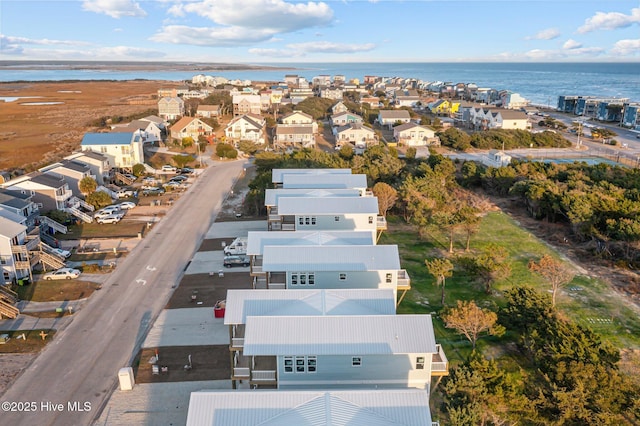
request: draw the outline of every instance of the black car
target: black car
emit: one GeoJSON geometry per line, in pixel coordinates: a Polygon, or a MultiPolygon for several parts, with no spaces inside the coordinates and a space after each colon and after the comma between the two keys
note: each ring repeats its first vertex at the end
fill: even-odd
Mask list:
{"type": "Polygon", "coordinates": [[[177,172],[183,174],[191,174],[195,171],[191,168],[186,167],[181,169],[180,170],[179,168],[177,172]]]}
{"type": "Polygon", "coordinates": [[[250,263],[248,257],[243,255],[233,255],[231,256],[225,256],[223,262],[224,267],[230,268],[234,266],[237,266],[248,267],[250,263]]]}

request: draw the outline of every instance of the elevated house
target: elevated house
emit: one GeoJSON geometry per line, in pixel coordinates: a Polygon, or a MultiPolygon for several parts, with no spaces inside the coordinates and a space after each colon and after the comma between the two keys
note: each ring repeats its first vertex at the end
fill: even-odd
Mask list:
{"type": "Polygon", "coordinates": [[[88,166],[91,172],[91,176],[96,180],[99,185],[103,185],[110,182],[113,177],[113,171],[109,161],[108,157],[100,153],[89,150],[77,152],[64,157],[64,159],[78,163],[84,164],[88,166]]]}
{"type": "Polygon", "coordinates": [[[368,196],[372,196],[372,193],[361,194],[360,189],[324,189],[304,188],[290,189],[277,188],[273,189],[265,189],[265,206],[267,211],[267,215],[277,215],[277,201],[282,197],[356,197],[364,195],[368,196]]]}
{"type": "Polygon", "coordinates": [[[343,98],[343,88],[339,87],[325,87],[327,88],[322,88],[320,91],[320,97],[329,99],[338,100],[342,100],[343,98]]]}
{"type": "Polygon", "coordinates": [[[81,149],[84,151],[93,151],[101,154],[108,158],[109,163],[113,167],[125,169],[131,171],[135,164],[144,163],[144,158],[143,145],[145,141],[139,132],[125,133],[86,133],[81,142],[81,149]]]}
{"type": "Polygon", "coordinates": [[[395,141],[399,144],[405,146],[422,146],[434,144],[435,145],[439,144],[439,140],[435,135],[435,131],[427,127],[414,123],[404,123],[406,124],[399,125],[393,128],[393,136],[395,141]]]}
{"type": "Polygon", "coordinates": [[[444,99],[439,99],[434,102],[427,105],[427,106],[431,112],[436,115],[441,115],[448,116],[455,115],[458,110],[460,103],[444,99]]]}
{"type": "Polygon", "coordinates": [[[529,128],[529,124],[527,115],[521,111],[501,109],[479,108],[471,108],[469,116],[471,127],[475,129],[516,129],[525,130],[529,128]]]}
{"type": "Polygon", "coordinates": [[[158,124],[152,121],[142,120],[135,120],[127,124],[113,126],[111,131],[114,132],[133,133],[139,131],[145,143],[149,143],[151,144],[163,141],[163,131],[164,127],[162,127],[158,124]]]}
{"type": "Polygon", "coordinates": [[[203,104],[198,106],[196,114],[198,117],[205,118],[216,118],[220,116],[220,105],[205,105],[203,104]]]}
{"type": "Polygon", "coordinates": [[[311,126],[314,132],[318,132],[318,127],[316,122],[311,115],[308,114],[301,111],[294,111],[291,113],[286,115],[281,118],[281,125],[302,126],[311,126]]]}
{"type": "Polygon", "coordinates": [[[438,426],[437,422],[432,422],[427,391],[416,389],[377,390],[263,390],[259,392],[243,391],[200,391],[191,393],[186,426],[289,426],[293,424],[300,426],[322,425],[343,426],[399,425],[406,426],[438,426]]]}
{"type": "Polygon", "coordinates": [[[640,103],[626,103],[624,106],[624,111],[622,121],[622,126],[636,130],[640,130],[640,103]]]}
{"type": "Polygon", "coordinates": [[[248,94],[241,94],[239,95],[234,95],[232,99],[233,107],[233,113],[235,117],[242,116],[247,114],[260,115],[261,113],[262,105],[260,95],[248,94]]]}
{"type": "Polygon", "coordinates": [[[306,148],[312,148],[316,146],[316,133],[313,131],[313,127],[308,125],[288,125],[278,124],[275,130],[274,141],[274,145],[278,147],[299,149],[306,148]]]}
{"type": "Polygon", "coordinates": [[[185,115],[185,107],[184,102],[181,97],[175,96],[170,97],[162,97],[158,102],[158,115],[163,119],[169,121],[174,120],[185,115]]]}
{"type": "Polygon", "coordinates": [[[262,144],[266,143],[266,121],[261,116],[252,114],[246,114],[231,120],[225,129],[225,135],[227,142],[236,143],[242,140],[250,141],[258,144],[262,144]]]}
{"type": "MultiPolygon", "coordinates": [[[[27,228],[25,225],[6,218],[0,214],[0,267],[2,271],[2,284],[9,284],[17,282],[18,279],[31,278],[31,271],[32,265],[29,258],[29,250],[26,246],[27,240],[27,228]]],[[[31,249],[36,249],[39,242],[39,237],[35,235],[33,241],[31,249]]],[[[3,308],[6,308],[0,299],[0,318],[3,314],[3,308]]]]}
{"type": "Polygon", "coordinates": [[[207,137],[211,135],[214,131],[212,127],[198,118],[194,117],[183,117],[170,127],[170,134],[173,139],[181,140],[184,138],[190,137],[196,142],[198,141],[200,136],[207,137]]]}
{"type": "Polygon", "coordinates": [[[411,119],[409,112],[405,110],[380,110],[377,119],[378,123],[382,126],[387,126],[391,130],[394,125],[405,123],[410,123],[411,119]]]}
{"type": "MultiPolygon", "coordinates": [[[[375,239],[371,232],[367,231],[345,231],[341,230],[337,231],[332,230],[330,231],[299,231],[295,232],[281,231],[260,231],[248,233],[247,251],[247,255],[250,259],[250,276],[264,278],[266,273],[262,270],[264,246],[288,246],[293,247],[297,246],[324,245],[331,246],[360,245],[376,245],[375,239]]],[[[253,283],[255,288],[257,283],[253,283]]]]}
{"type": "Polygon", "coordinates": [[[79,162],[67,160],[64,160],[39,169],[39,171],[56,176],[63,176],[69,187],[75,196],[78,197],[85,195],[80,191],[79,184],[82,179],[89,177],[97,181],[96,176],[92,174],[91,168],[87,165],[79,162]]]}
{"type": "Polygon", "coordinates": [[[63,176],[48,174],[40,172],[34,172],[14,179],[4,184],[3,187],[10,190],[26,194],[31,194],[33,201],[41,212],[47,212],[53,210],[65,210],[73,195],[68,183],[63,176]]]}
{"type": "Polygon", "coordinates": [[[342,113],[344,112],[348,112],[348,109],[341,100],[339,101],[331,107],[331,113],[335,115],[336,114],[342,113]]]}
{"type": "Polygon", "coordinates": [[[350,124],[363,124],[363,118],[356,114],[346,111],[348,112],[341,112],[334,114],[330,117],[331,126],[335,128],[335,127],[344,126],[350,124]]]}
{"type": "Polygon", "coordinates": [[[379,143],[378,137],[374,130],[361,124],[348,124],[333,129],[336,139],[336,146],[341,146],[348,143],[353,145],[356,149],[363,150],[368,147],[379,143]]]}
{"type": "Polygon", "coordinates": [[[4,189],[0,189],[0,212],[6,212],[19,218],[20,219],[12,219],[14,222],[23,224],[30,230],[34,228],[40,213],[37,205],[32,199],[34,195],[31,191],[25,191],[4,189]]]}

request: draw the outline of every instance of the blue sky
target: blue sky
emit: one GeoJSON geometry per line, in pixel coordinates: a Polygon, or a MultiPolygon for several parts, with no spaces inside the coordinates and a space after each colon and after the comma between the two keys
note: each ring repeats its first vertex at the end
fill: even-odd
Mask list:
{"type": "Polygon", "coordinates": [[[287,62],[393,62],[503,61],[507,62],[640,61],[640,0],[585,1],[581,0],[476,0],[404,1],[398,0],[318,1],[251,0],[0,0],[0,60],[113,60],[257,63],[287,62]]]}

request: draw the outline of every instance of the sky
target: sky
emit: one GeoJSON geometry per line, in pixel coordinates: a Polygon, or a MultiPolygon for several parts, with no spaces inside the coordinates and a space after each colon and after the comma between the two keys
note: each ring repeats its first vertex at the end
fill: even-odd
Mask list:
{"type": "Polygon", "coordinates": [[[73,60],[172,61],[263,64],[269,63],[334,62],[640,62],[640,0],[466,0],[357,0],[310,1],[254,0],[0,0],[0,60],[73,60]]]}

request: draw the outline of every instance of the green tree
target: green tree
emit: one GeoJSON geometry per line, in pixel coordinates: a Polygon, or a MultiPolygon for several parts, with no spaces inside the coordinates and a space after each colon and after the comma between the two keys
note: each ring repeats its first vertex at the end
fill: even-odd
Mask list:
{"type": "Polygon", "coordinates": [[[354,150],[351,144],[349,143],[344,143],[340,148],[338,152],[341,158],[342,158],[346,160],[350,160],[354,155],[354,150]]]}
{"type": "Polygon", "coordinates": [[[146,169],[144,165],[139,163],[137,164],[135,164],[132,169],[133,174],[138,177],[142,176],[146,173],[146,169]]]}
{"type": "Polygon", "coordinates": [[[181,139],[180,143],[182,148],[194,146],[193,145],[194,143],[194,139],[192,137],[188,136],[181,139]]]}
{"type": "Polygon", "coordinates": [[[186,165],[194,160],[192,156],[190,155],[184,155],[178,154],[171,157],[173,162],[175,163],[178,168],[182,168],[186,166],[186,165]]]}
{"type": "Polygon", "coordinates": [[[476,266],[485,285],[485,289],[487,293],[491,293],[491,287],[494,282],[507,278],[511,275],[511,267],[508,261],[508,253],[504,247],[493,244],[489,244],[485,250],[476,258],[476,266]]]}
{"type": "Polygon", "coordinates": [[[254,142],[246,140],[242,140],[238,142],[238,149],[243,152],[249,155],[253,155],[254,154],[258,151],[259,147],[259,145],[254,142]]]}
{"type": "Polygon", "coordinates": [[[474,301],[464,301],[458,300],[456,307],[446,309],[441,316],[447,328],[453,328],[459,333],[465,336],[472,344],[472,348],[475,349],[477,340],[481,333],[486,332],[491,335],[501,335],[505,332],[504,328],[497,323],[497,314],[491,311],[482,309],[476,305],[474,301]]]}
{"type": "Polygon", "coordinates": [[[232,146],[229,144],[223,143],[219,143],[216,147],[216,155],[221,158],[226,158],[233,159],[237,158],[238,153],[236,149],[232,146]]]}
{"type": "Polygon", "coordinates": [[[95,179],[89,176],[87,176],[80,180],[78,184],[79,189],[82,194],[86,196],[87,195],[92,193],[96,191],[98,185],[95,179]]]}
{"type": "Polygon", "coordinates": [[[448,259],[444,258],[436,258],[432,260],[425,260],[425,264],[429,273],[436,279],[436,285],[441,287],[441,305],[444,306],[445,302],[445,288],[446,278],[451,277],[453,273],[454,266],[448,259]]]}
{"type": "Polygon", "coordinates": [[[87,203],[91,204],[94,208],[99,209],[106,206],[111,204],[112,202],[110,195],[103,191],[95,191],[87,196],[85,200],[87,203]]]}
{"type": "Polygon", "coordinates": [[[378,199],[379,214],[386,217],[387,213],[395,204],[398,198],[398,193],[392,186],[387,184],[383,182],[378,182],[373,186],[372,191],[373,193],[378,199]]]}

